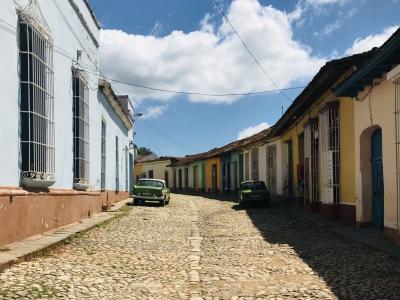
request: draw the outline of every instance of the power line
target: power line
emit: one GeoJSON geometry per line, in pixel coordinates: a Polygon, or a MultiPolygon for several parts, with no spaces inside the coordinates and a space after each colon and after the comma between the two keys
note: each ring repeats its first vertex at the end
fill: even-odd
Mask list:
{"type": "MultiPolygon", "coordinates": [[[[176,94],[193,95],[202,96],[217,97],[240,96],[247,96],[261,94],[277,92],[281,92],[284,90],[290,90],[301,89],[305,86],[290,87],[282,89],[277,89],[258,91],[253,92],[231,93],[224,93],[220,94],[216,93],[209,93],[189,91],[182,91],[166,89],[155,87],[140,84],[129,82],[123,81],[106,76],[99,72],[98,73],[94,73],[89,70],[84,69],[84,71],[93,74],[98,75],[108,80],[122,84],[128,85],[144,89],[155,91],[170,93],[176,94]]],[[[287,99],[291,100],[290,98],[287,99]]]]}
{"type": "Polygon", "coordinates": [[[292,103],[292,99],[283,91],[288,89],[281,89],[278,85],[272,78],[253,53],[241,37],[235,28],[232,24],[227,16],[224,12],[223,9],[217,0],[212,0],[220,13],[221,13],[224,18],[234,33],[239,39],[247,51],[251,56],[255,62],[266,76],[275,86],[280,93],[284,96],[292,103]]]}
{"type": "MultiPolygon", "coordinates": [[[[245,92],[223,93],[210,93],[191,91],[184,91],[165,89],[157,87],[149,86],[137,83],[123,81],[106,76],[101,73],[94,62],[94,67],[96,70],[90,68],[92,67],[84,63],[84,71],[91,74],[96,75],[111,81],[126,85],[134,86],[135,87],[155,91],[176,94],[203,96],[213,97],[246,96],[257,95],[262,94],[278,92],[282,93],[291,101],[292,101],[284,92],[284,91],[300,89],[304,88],[304,86],[300,86],[284,88],[283,89],[279,88],[275,82],[271,81],[276,85],[277,89],[266,90],[251,92],[245,92]]],[[[72,55],[62,48],[58,47],[54,44],[54,48],[62,55],[69,58],[74,59],[72,55]]],[[[0,29],[6,30],[13,34],[17,33],[4,26],[0,25],[0,29]]],[[[138,105],[139,105],[135,99],[131,99],[138,105]]],[[[71,29],[71,31],[75,36],[75,34],[71,29]]],[[[4,21],[1,18],[0,21],[4,21]]],[[[82,45],[78,39],[78,42],[82,45]]],[[[95,88],[91,90],[95,90],[95,88]]]]}

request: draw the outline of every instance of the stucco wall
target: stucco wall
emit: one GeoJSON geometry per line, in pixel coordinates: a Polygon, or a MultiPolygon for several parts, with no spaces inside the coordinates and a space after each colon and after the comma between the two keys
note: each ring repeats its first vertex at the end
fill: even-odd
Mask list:
{"type": "Polygon", "coordinates": [[[267,182],[267,161],[266,157],[267,153],[266,147],[267,149],[267,144],[265,144],[263,145],[258,147],[258,159],[259,167],[258,165],[259,173],[259,180],[266,182],[267,182]]]}
{"type": "MultiPolygon", "coordinates": [[[[73,146],[72,117],[72,75],[71,68],[77,56],[77,50],[82,50],[81,63],[84,69],[96,70],[98,66],[97,48],[72,7],[68,1],[38,1],[54,41],[54,84],[55,156],[55,173],[56,183],[51,187],[56,188],[72,189],[73,183],[73,146]]],[[[19,186],[19,109],[18,36],[17,32],[18,18],[14,1],[0,1],[1,19],[5,21],[6,30],[0,29],[0,39],[2,43],[2,54],[0,58],[0,87],[3,97],[3,108],[0,112],[0,126],[2,133],[2,142],[8,147],[2,147],[0,158],[0,186],[19,186]]],[[[98,99],[97,90],[98,76],[87,73],[89,81],[90,159],[90,189],[100,189],[100,181],[101,117],[105,118],[107,122],[107,182],[106,189],[115,190],[115,135],[120,136],[120,189],[126,190],[125,169],[125,154],[124,149],[133,135],[121,126],[121,122],[107,104],[98,99]]],[[[88,25],[94,37],[98,40],[99,30],[92,19],[86,6],[82,0],[74,0],[88,25]]],[[[28,1],[19,0],[20,5],[26,5],[28,1]]]]}
{"type": "Polygon", "coordinates": [[[219,156],[218,158],[208,159],[206,162],[205,170],[206,172],[206,191],[211,190],[212,188],[212,165],[215,164],[217,169],[217,190],[218,188],[221,192],[221,169],[219,156]]]}
{"type": "Polygon", "coordinates": [[[129,168],[127,157],[127,153],[132,153],[129,149],[129,143],[132,138],[132,131],[127,129],[112,108],[106,99],[103,93],[99,91],[97,99],[95,99],[98,105],[94,105],[90,123],[92,136],[91,137],[91,166],[90,170],[92,188],[97,190],[100,189],[101,161],[101,122],[103,118],[106,123],[106,190],[116,190],[116,136],[118,136],[119,144],[119,190],[128,191],[129,189],[129,182],[126,181],[126,168],[129,168]]]}
{"type": "Polygon", "coordinates": [[[199,189],[203,189],[204,188],[203,177],[203,170],[202,166],[204,162],[202,161],[197,161],[199,162],[195,162],[189,165],[189,188],[194,189],[194,167],[197,166],[198,170],[198,187],[199,189]]]}
{"type": "Polygon", "coordinates": [[[166,167],[171,164],[171,160],[162,160],[164,161],[159,161],[144,163],[139,163],[135,165],[135,179],[137,175],[141,176],[140,175],[145,172],[147,176],[150,170],[154,171],[153,172],[153,178],[155,179],[159,179],[164,180],[165,178],[165,171],[168,171],[168,174],[169,184],[171,188],[173,182],[172,179],[172,171],[171,167],[166,167]]]}
{"type": "MultiPolygon", "coordinates": [[[[370,222],[370,218],[364,218],[362,211],[363,198],[361,169],[360,160],[360,138],[364,130],[372,126],[379,126],[382,130],[382,151],[384,183],[384,226],[393,229],[397,227],[397,206],[396,183],[396,163],[395,132],[394,104],[395,94],[394,85],[388,81],[383,81],[372,89],[371,93],[361,101],[355,101],[355,159],[356,183],[357,211],[357,221],[370,222]]],[[[362,99],[366,95],[367,89],[359,94],[358,98],[362,99]]]]}
{"type": "MultiPolygon", "coordinates": [[[[173,167],[174,170],[176,170],[176,188],[178,189],[180,189],[189,188],[185,186],[185,168],[188,168],[188,166],[176,166],[178,167],[173,167]],[[179,183],[179,170],[181,170],[182,177],[181,186],[179,183]]],[[[173,187],[173,181],[171,181],[171,187],[173,187]]],[[[189,173],[189,181],[190,179],[190,171],[189,173]]],[[[173,170],[171,172],[173,175],[173,170]]]]}
{"type": "MultiPolygon", "coordinates": [[[[299,162],[299,135],[303,133],[305,123],[311,118],[319,117],[319,111],[327,102],[339,100],[340,136],[340,195],[340,203],[354,205],[354,199],[355,195],[354,186],[355,179],[354,166],[354,136],[353,132],[354,124],[354,108],[352,102],[347,98],[342,98],[338,99],[332,92],[327,92],[306,111],[303,115],[299,117],[297,122],[290,127],[281,137],[281,151],[279,151],[282,156],[280,165],[282,174],[281,178],[284,191],[286,186],[287,168],[288,163],[287,156],[287,147],[284,142],[292,139],[293,159],[292,177],[293,191],[293,195],[300,198],[303,194],[298,190],[297,169],[297,164],[305,162],[299,162]]],[[[319,160],[319,191],[321,196],[322,180],[322,163],[320,158],[319,160]]],[[[319,158],[321,157],[321,145],[319,145],[319,158]]]]}
{"type": "Polygon", "coordinates": [[[31,193],[25,196],[0,196],[0,246],[9,243],[29,237],[29,236],[41,233],[87,218],[102,210],[102,205],[107,203],[111,204],[127,198],[128,194],[124,192],[117,193],[113,192],[96,192],[55,191],[45,194],[31,193]]]}
{"type": "Polygon", "coordinates": [[[355,152],[354,123],[354,103],[352,100],[343,98],[340,102],[340,141],[340,185],[341,203],[355,205],[355,152]]]}

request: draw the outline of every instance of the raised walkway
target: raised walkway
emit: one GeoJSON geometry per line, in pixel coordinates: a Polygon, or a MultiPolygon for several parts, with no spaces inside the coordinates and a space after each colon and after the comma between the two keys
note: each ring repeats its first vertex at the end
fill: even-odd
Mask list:
{"type": "Polygon", "coordinates": [[[89,218],[51,230],[47,232],[38,235],[32,236],[24,240],[5,245],[0,248],[0,271],[1,271],[17,263],[30,260],[48,250],[61,244],[68,239],[78,233],[89,230],[99,224],[111,219],[120,214],[119,210],[128,203],[133,201],[130,197],[114,204],[109,211],[98,213],[89,218]]]}

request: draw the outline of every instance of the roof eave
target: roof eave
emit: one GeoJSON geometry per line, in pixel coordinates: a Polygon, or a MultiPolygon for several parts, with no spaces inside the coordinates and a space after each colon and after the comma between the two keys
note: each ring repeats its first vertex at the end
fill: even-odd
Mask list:
{"type": "Polygon", "coordinates": [[[127,116],[122,105],[118,99],[111,86],[110,83],[104,80],[100,80],[99,85],[99,87],[102,91],[106,97],[107,100],[110,104],[126,128],[129,130],[133,128],[133,122],[128,115],[127,116]]]}
{"type": "MultiPolygon", "coordinates": [[[[398,31],[396,36],[391,40],[384,44],[372,58],[360,68],[356,71],[345,81],[341,84],[333,91],[336,96],[353,97],[357,97],[358,92],[362,91],[365,87],[372,84],[374,79],[375,79],[379,76],[367,76],[395,51],[400,47],[400,32],[398,31]],[[364,79],[365,83],[358,83],[358,81],[364,79]]],[[[384,72],[378,72],[382,76],[384,72]]]]}

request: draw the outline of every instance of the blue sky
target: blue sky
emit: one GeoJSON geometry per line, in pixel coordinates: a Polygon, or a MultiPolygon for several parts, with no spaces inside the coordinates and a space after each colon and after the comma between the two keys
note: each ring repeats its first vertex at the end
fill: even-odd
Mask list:
{"type": "MultiPolygon", "coordinates": [[[[243,92],[275,89],[275,85],[263,74],[228,27],[210,0],[172,0],[164,1],[156,0],[136,1],[128,0],[110,1],[92,0],[92,5],[102,25],[100,56],[102,73],[120,80],[169,89],[213,93],[243,92]]],[[[398,13],[400,6],[400,1],[390,0],[307,0],[271,1],[243,0],[225,1],[219,0],[232,23],[280,88],[304,86],[327,60],[367,50],[374,46],[379,46],[396,28],[399,23],[398,13]]],[[[159,155],[174,155],[178,156],[205,151],[237,139],[240,132],[247,129],[241,136],[248,134],[276,122],[284,108],[290,106],[290,101],[279,93],[273,93],[251,96],[221,98],[211,97],[190,97],[172,94],[156,93],[125,85],[112,83],[118,93],[127,93],[136,99],[136,110],[146,113],[144,118],[137,118],[135,143],[151,148],[159,155]]],[[[301,90],[286,92],[293,100],[301,90]]]]}

